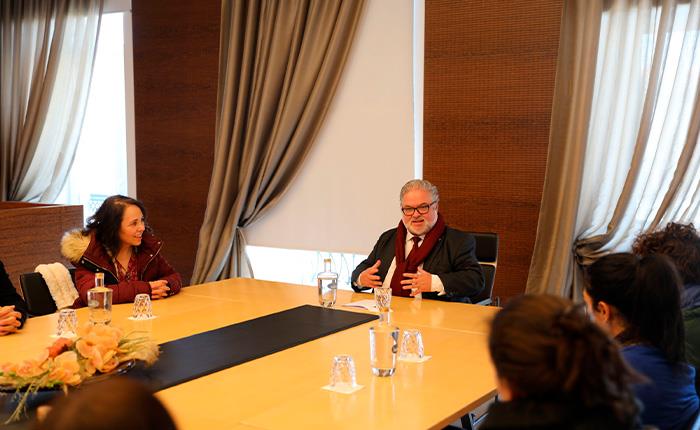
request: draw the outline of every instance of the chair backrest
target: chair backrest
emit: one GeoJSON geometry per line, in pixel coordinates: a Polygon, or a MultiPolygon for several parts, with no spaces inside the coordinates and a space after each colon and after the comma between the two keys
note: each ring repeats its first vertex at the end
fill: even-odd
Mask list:
{"type": "Polygon", "coordinates": [[[498,235],[495,233],[486,233],[470,232],[474,237],[476,242],[475,253],[484,274],[485,282],[485,286],[481,293],[473,299],[472,303],[487,305],[491,304],[491,300],[497,265],[498,253],[498,235]]]}
{"type": "Polygon", "coordinates": [[[476,247],[475,251],[477,260],[481,263],[491,263],[496,264],[498,256],[498,235],[495,233],[478,233],[472,232],[471,234],[475,239],[476,243],[476,247]]]}
{"type": "MultiPolygon", "coordinates": [[[[20,284],[25,302],[27,303],[28,311],[30,317],[39,316],[53,313],[57,310],[56,305],[51,295],[48,287],[41,274],[37,272],[20,274],[20,284]]],[[[71,278],[74,278],[74,273],[75,269],[70,269],[71,278]]]]}

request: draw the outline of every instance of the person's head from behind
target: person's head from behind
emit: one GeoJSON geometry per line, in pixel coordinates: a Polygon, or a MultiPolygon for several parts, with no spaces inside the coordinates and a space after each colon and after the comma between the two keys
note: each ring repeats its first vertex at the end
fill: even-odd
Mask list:
{"type": "Polygon", "coordinates": [[[576,305],[565,299],[549,295],[525,295],[510,300],[493,320],[489,337],[489,350],[498,377],[499,393],[502,400],[530,399],[534,401],[568,401],[584,409],[607,409],[621,423],[628,423],[636,417],[638,410],[629,384],[637,377],[626,365],[614,340],[591,320],[582,305],[576,305]]]}
{"type": "Polygon", "coordinates": [[[584,299],[595,320],[623,343],[644,343],[658,348],[671,363],[685,362],[684,329],[680,307],[680,278],[672,262],[666,256],[655,254],[641,258],[629,253],[618,253],[604,256],[587,268],[584,290],[584,299]]]}
{"type": "Polygon", "coordinates": [[[417,236],[423,235],[430,231],[437,221],[438,213],[439,194],[436,186],[428,181],[419,179],[415,179],[407,182],[402,188],[400,192],[400,205],[403,216],[402,221],[408,231],[417,236]]]}
{"type": "Polygon", "coordinates": [[[662,254],[668,256],[674,263],[681,277],[684,284],[700,285],[700,237],[692,224],[669,223],[664,229],[642,234],[637,237],[633,245],[633,252],[642,257],[654,254],[662,254]]]}
{"type": "Polygon", "coordinates": [[[94,230],[97,239],[112,255],[116,255],[123,246],[140,246],[143,232],[148,229],[146,222],[146,211],[143,203],[135,199],[120,195],[115,195],[106,199],[93,216],[88,219],[87,230],[94,230]]]}
{"type": "Polygon", "coordinates": [[[102,382],[88,385],[57,400],[52,406],[50,411],[36,427],[39,430],[107,430],[118,429],[141,430],[153,429],[164,430],[176,429],[175,424],[165,407],[153,395],[146,387],[136,381],[126,378],[112,378],[102,382]]]}

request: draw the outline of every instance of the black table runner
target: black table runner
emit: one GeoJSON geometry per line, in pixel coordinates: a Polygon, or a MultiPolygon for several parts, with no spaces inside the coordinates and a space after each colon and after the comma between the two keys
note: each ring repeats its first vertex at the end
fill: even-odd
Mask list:
{"type": "Polygon", "coordinates": [[[161,344],[161,354],[158,360],[151,368],[133,370],[130,375],[144,381],[155,391],[170,387],[252,360],[376,319],[377,315],[350,312],[307,305],[298,307],[161,344]]]}

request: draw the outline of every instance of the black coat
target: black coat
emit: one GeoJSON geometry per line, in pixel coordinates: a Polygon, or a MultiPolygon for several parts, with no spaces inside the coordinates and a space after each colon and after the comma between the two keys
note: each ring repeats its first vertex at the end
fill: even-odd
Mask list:
{"type": "Polygon", "coordinates": [[[15,289],[6,271],[2,262],[0,260],[0,306],[8,306],[13,305],[15,306],[15,310],[21,313],[21,323],[23,325],[27,317],[28,311],[27,306],[25,302],[15,289]]]}
{"type": "MultiPolygon", "coordinates": [[[[423,298],[468,302],[482,291],[484,287],[484,278],[482,270],[475,256],[475,239],[471,234],[447,227],[445,231],[423,263],[424,270],[439,277],[445,289],[445,296],[438,296],[436,292],[422,293],[423,298]]],[[[394,228],[385,232],[381,235],[367,259],[360,263],[352,273],[352,285],[354,290],[358,292],[365,289],[357,285],[356,282],[361,272],[375,264],[377,259],[381,259],[378,274],[383,282],[395,256],[395,243],[398,229],[394,228]]]]}

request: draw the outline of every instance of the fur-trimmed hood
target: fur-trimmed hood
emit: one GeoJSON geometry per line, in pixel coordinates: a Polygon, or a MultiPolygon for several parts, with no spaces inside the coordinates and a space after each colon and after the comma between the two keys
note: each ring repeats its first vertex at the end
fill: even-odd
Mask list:
{"type": "Polygon", "coordinates": [[[79,261],[90,244],[91,238],[91,234],[84,234],[81,229],[75,229],[65,233],[61,240],[61,254],[72,263],[74,264],[79,261]]]}
{"type": "MultiPolygon", "coordinates": [[[[105,266],[111,264],[112,257],[110,253],[98,242],[94,239],[94,232],[89,231],[86,233],[80,229],[74,229],[65,233],[61,241],[61,254],[72,263],[75,265],[84,257],[91,259],[95,263],[100,264],[105,266]]],[[[138,252],[146,254],[150,257],[159,252],[162,246],[162,242],[149,231],[144,231],[141,245],[137,248],[138,252]]]]}

